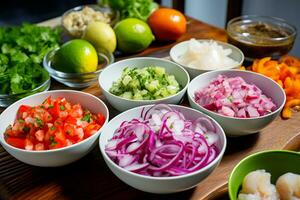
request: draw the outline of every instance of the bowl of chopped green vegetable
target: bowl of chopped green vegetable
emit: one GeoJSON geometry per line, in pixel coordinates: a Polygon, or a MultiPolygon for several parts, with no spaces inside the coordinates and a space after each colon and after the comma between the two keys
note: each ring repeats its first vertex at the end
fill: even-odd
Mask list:
{"type": "MultiPolygon", "coordinates": [[[[92,72],[80,73],[73,73],[63,72],[55,69],[52,65],[54,56],[58,49],[56,49],[52,51],[45,55],[43,62],[44,68],[49,72],[50,76],[56,80],[57,81],[69,87],[76,88],[82,88],[87,87],[91,85],[96,82],[97,82],[99,74],[103,71],[103,69],[109,65],[114,62],[114,58],[113,54],[108,52],[102,51],[103,52],[98,52],[98,63],[96,71],[92,72]]],[[[69,67],[67,66],[62,66],[65,67],[69,67]]]]}
{"type": "Polygon", "coordinates": [[[0,27],[0,94],[0,106],[5,107],[24,97],[35,93],[44,91],[49,89],[50,85],[50,77],[46,70],[42,66],[43,57],[48,52],[58,47],[60,43],[60,29],[56,28],[45,27],[29,24],[24,24],[20,26],[4,27],[0,27]]]}
{"type": "Polygon", "coordinates": [[[187,89],[190,78],[186,70],[179,65],[171,61],[164,59],[148,57],[139,57],[137,58],[132,58],[123,60],[112,64],[103,70],[99,77],[99,84],[105,97],[113,107],[120,111],[124,111],[138,106],[161,103],[172,104],[178,104],[182,99],[187,89]]]}

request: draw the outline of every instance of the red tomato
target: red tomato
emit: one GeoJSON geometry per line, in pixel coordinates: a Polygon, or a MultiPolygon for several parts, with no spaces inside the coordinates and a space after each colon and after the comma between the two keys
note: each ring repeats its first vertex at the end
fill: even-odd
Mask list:
{"type": "Polygon", "coordinates": [[[55,119],[59,117],[59,105],[57,101],[55,101],[53,106],[48,109],[50,110],[48,110],[50,114],[51,114],[54,119],[55,117],[55,119]]]}
{"type": "Polygon", "coordinates": [[[23,139],[11,137],[8,137],[6,140],[7,143],[15,147],[19,148],[24,149],[25,145],[25,140],[23,139]]]}
{"type": "Polygon", "coordinates": [[[89,137],[97,132],[101,127],[99,124],[90,124],[84,129],[85,137],[85,138],[89,137]]]}
{"type": "Polygon", "coordinates": [[[73,117],[69,116],[65,119],[65,123],[76,125],[77,121],[77,119],[73,117]]]}
{"type": "Polygon", "coordinates": [[[17,115],[17,119],[22,118],[23,118],[23,113],[25,113],[25,112],[29,114],[31,109],[31,107],[26,105],[21,105],[18,110],[17,115]]]}
{"type": "Polygon", "coordinates": [[[70,124],[65,124],[64,127],[64,132],[66,135],[73,136],[75,135],[75,127],[70,124]]]}
{"type": "Polygon", "coordinates": [[[98,113],[97,116],[97,122],[101,125],[103,125],[106,119],[104,115],[100,113],[98,113]]]}

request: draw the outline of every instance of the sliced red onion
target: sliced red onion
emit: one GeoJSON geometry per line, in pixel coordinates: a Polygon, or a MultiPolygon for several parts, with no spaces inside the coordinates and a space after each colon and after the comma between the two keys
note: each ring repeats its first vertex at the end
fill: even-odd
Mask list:
{"type": "Polygon", "coordinates": [[[133,163],[136,159],[137,158],[129,154],[127,154],[125,155],[120,157],[118,163],[119,166],[124,167],[125,167],[133,163]]]}
{"type": "Polygon", "coordinates": [[[157,104],[155,105],[146,111],[144,115],[143,114],[143,119],[146,120],[150,118],[152,114],[153,111],[158,110],[158,111],[164,109],[168,111],[172,111],[172,108],[165,104],[157,104]]]}
{"type": "Polygon", "coordinates": [[[145,163],[141,164],[137,163],[132,163],[134,164],[125,167],[123,168],[129,171],[136,172],[138,172],[145,169],[146,168],[150,165],[149,163],[145,163]]]}
{"type": "Polygon", "coordinates": [[[208,119],[202,117],[193,121],[186,120],[182,113],[172,109],[169,106],[160,104],[152,107],[148,111],[142,110],[141,119],[134,119],[130,121],[122,122],[120,126],[106,146],[105,150],[108,156],[117,164],[127,170],[144,175],[151,176],[157,176],[161,177],[182,175],[196,171],[207,165],[215,159],[218,154],[218,150],[216,146],[218,139],[213,123],[208,119]]]}

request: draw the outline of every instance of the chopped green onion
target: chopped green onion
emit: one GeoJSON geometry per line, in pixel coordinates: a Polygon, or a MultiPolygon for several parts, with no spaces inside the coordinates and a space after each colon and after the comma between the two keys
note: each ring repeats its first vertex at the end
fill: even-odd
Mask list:
{"type": "Polygon", "coordinates": [[[89,113],[90,114],[86,114],[81,120],[83,121],[90,122],[91,118],[91,114],[89,113]]]}
{"type": "Polygon", "coordinates": [[[62,104],[60,107],[61,112],[62,111],[66,110],[65,109],[65,108],[62,104]]]}

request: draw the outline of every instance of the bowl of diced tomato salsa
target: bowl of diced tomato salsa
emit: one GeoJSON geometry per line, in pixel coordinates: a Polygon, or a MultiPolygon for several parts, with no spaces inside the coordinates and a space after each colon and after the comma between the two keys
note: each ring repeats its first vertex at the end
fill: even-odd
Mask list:
{"type": "Polygon", "coordinates": [[[108,122],[109,114],[107,107],[100,99],[90,94],[78,91],[68,90],[54,90],[33,95],[20,100],[8,107],[0,116],[0,141],[2,146],[13,156],[17,159],[25,163],[37,166],[53,167],[65,165],[75,161],[81,158],[94,148],[96,144],[103,126],[108,122]]]}

